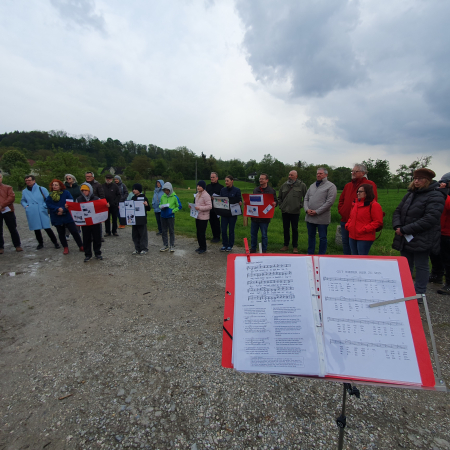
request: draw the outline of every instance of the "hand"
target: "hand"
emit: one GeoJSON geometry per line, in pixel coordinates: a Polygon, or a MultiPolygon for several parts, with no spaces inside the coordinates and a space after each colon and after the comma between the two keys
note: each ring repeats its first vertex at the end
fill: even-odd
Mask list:
{"type": "Polygon", "coordinates": [[[63,213],[59,211],[58,211],[57,215],[63,215],[63,213]]]}
{"type": "Polygon", "coordinates": [[[195,208],[196,210],[200,210],[200,209],[197,205],[195,208]]]}
{"type": "Polygon", "coordinates": [[[317,215],[316,211],[314,210],[309,210],[311,209],[307,210],[308,215],[313,216],[317,215]]]}
{"type": "Polygon", "coordinates": [[[277,204],[275,201],[272,203],[273,208],[274,207],[275,208],[277,204]]]}
{"type": "Polygon", "coordinates": [[[397,227],[395,231],[396,235],[401,236],[403,236],[402,232],[400,231],[400,227],[397,227]]]}
{"type": "Polygon", "coordinates": [[[67,210],[68,208],[68,204],[66,202],[65,207],[67,210]]]}
{"type": "Polygon", "coordinates": [[[5,207],[1,207],[0,210],[0,211],[4,211],[6,208],[5,207]]]}
{"type": "Polygon", "coordinates": [[[109,208],[110,207],[110,203],[108,201],[107,203],[107,207],[109,208]]]}
{"type": "Polygon", "coordinates": [[[63,213],[63,208],[58,208],[58,213],[63,213]]]}
{"type": "Polygon", "coordinates": [[[148,206],[148,202],[146,201],[144,201],[144,205],[147,206],[148,206]]]}
{"type": "Polygon", "coordinates": [[[239,202],[240,207],[242,204],[242,202],[239,202]]]}

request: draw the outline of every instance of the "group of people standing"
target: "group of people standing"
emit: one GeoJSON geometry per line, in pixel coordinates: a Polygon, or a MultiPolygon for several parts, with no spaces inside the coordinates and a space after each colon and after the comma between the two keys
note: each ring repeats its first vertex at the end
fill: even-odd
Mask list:
{"type": "MultiPolygon", "coordinates": [[[[51,182],[49,191],[37,184],[34,176],[30,175],[25,178],[26,187],[23,191],[21,203],[26,211],[29,228],[35,232],[38,251],[44,247],[42,229],[46,232],[56,249],[61,247],[50,225],[55,225],[64,254],[69,254],[68,241],[71,234],[80,251],[84,251],[86,263],[94,256],[101,260],[101,244],[103,237],[118,236],[117,229],[125,227],[125,219],[119,217],[119,203],[128,200],[143,201],[147,213],[153,207],[158,229],[157,235],[162,236],[163,246],[160,251],[175,251],[175,213],[183,207],[171,184],[157,179],[151,205],[142,192],[142,186],[137,182],[129,194],[119,175],[106,174],[104,185],[96,181],[92,172],[86,172],[84,182],[79,186],[74,175],[66,174],[64,182],[56,179],[51,182]],[[102,238],[102,223],[77,228],[67,208],[67,201],[85,202],[106,198],[108,209],[108,218],[105,223],[105,233],[102,238]]],[[[415,171],[407,193],[393,213],[394,248],[407,258],[411,271],[415,270],[415,287],[418,294],[426,292],[427,282],[442,283],[445,274],[446,284],[437,292],[450,295],[450,197],[448,193],[450,186],[450,173],[445,174],[439,182],[433,180],[436,172],[423,168],[415,171]],[[429,277],[429,257],[432,263],[432,273],[429,277]]],[[[331,210],[337,195],[337,188],[329,179],[326,168],[317,168],[316,181],[307,189],[295,170],[289,171],[288,180],[280,187],[278,195],[269,184],[269,175],[262,173],[253,194],[273,194],[272,207],[279,207],[282,213],[283,235],[284,242],[280,251],[288,251],[292,242],[292,253],[298,253],[298,226],[301,208],[305,208],[305,218],[308,236],[308,254],[315,254],[317,233],[319,237],[319,255],[327,254],[327,228],[331,222],[331,210]]],[[[369,179],[365,164],[356,164],[351,173],[352,179],[345,186],[339,198],[338,209],[341,218],[340,227],[344,255],[367,255],[376,237],[376,232],[382,230],[384,213],[377,199],[377,185],[369,179]]],[[[208,221],[211,227],[213,243],[222,242],[221,252],[229,252],[233,250],[237,217],[230,210],[214,208],[213,201],[215,196],[228,198],[230,204],[242,204],[241,190],[234,186],[234,178],[230,175],[225,176],[225,186],[220,184],[218,174],[212,171],[208,186],[203,180],[198,182],[194,205],[197,212],[196,225],[198,245],[196,252],[201,255],[207,251],[206,234],[208,221]]],[[[8,226],[16,252],[22,251],[14,213],[14,191],[4,183],[0,172],[0,255],[3,251],[3,222],[8,226]]],[[[251,253],[256,252],[259,231],[261,232],[262,252],[266,254],[268,246],[268,229],[271,219],[251,217],[251,253]]],[[[147,215],[137,217],[132,232],[135,254],[148,253],[147,215]]]]}

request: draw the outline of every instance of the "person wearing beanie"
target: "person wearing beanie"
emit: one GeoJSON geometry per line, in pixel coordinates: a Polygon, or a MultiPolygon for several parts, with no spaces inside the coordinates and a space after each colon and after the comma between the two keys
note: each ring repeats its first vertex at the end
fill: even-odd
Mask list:
{"type": "Polygon", "coordinates": [[[206,252],[207,248],[206,239],[206,231],[208,223],[210,216],[210,211],[212,207],[211,197],[206,190],[206,183],[201,179],[197,184],[197,193],[195,197],[195,208],[198,212],[198,215],[196,219],[197,241],[199,246],[196,250],[197,254],[202,254],[206,252]]]}
{"type": "Polygon", "coordinates": [[[408,191],[394,212],[392,225],[395,231],[395,235],[392,247],[396,250],[400,251],[401,255],[407,258],[411,272],[416,268],[415,289],[417,294],[425,294],[429,277],[429,265],[428,261],[430,254],[438,254],[440,249],[440,220],[446,199],[446,194],[433,179],[436,175],[431,169],[422,168],[414,171],[412,181],[408,187],[408,191]]]}
{"type": "Polygon", "coordinates": [[[102,186],[105,197],[108,203],[108,217],[105,223],[105,237],[111,236],[111,230],[113,236],[118,236],[117,229],[117,221],[119,213],[119,204],[121,196],[120,190],[117,184],[113,182],[113,178],[114,178],[112,174],[105,174],[105,182],[102,186]],[[112,222],[112,231],[111,228],[111,220],[112,222]]]}
{"type": "MultiPolygon", "coordinates": [[[[120,199],[119,203],[123,203],[126,199],[127,201],[128,194],[128,190],[126,186],[122,181],[121,177],[118,175],[114,175],[114,180],[115,184],[119,187],[120,193],[120,199]]],[[[121,218],[119,214],[119,224],[118,228],[121,229],[126,228],[126,221],[125,217],[121,218]]]]}
{"type": "Polygon", "coordinates": [[[159,206],[161,213],[162,236],[163,246],[160,250],[162,252],[169,250],[169,243],[167,233],[169,230],[170,240],[170,251],[175,252],[174,243],[175,236],[174,231],[175,213],[181,209],[181,205],[178,198],[174,192],[171,182],[165,182],[162,188],[164,193],[161,198],[159,206]]]}
{"type": "Polygon", "coordinates": [[[148,242],[147,219],[147,212],[150,211],[150,206],[147,198],[142,193],[142,184],[137,183],[132,186],[132,191],[134,195],[131,199],[133,201],[138,201],[143,202],[145,209],[145,216],[135,216],[135,223],[132,227],[132,238],[135,248],[132,254],[135,255],[144,255],[148,253],[148,242]]]}
{"type": "MultiPolygon", "coordinates": [[[[96,260],[103,260],[101,249],[102,241],[102,232],[101,223],[91,225],[86,225],[82,226],[83,248],[84,248],[85,256],[84,262],[89,262],[93,256],[92,249],[93,249],[96,260]]],[[[100,198],[94,194],[94,190],[90,183],[85,182],[80,185],[81,194],[75,201],[78,203],[90,202],[95,200],[99,200],[100,198]]]]}
{"type": "Polygon", "coordinates": [[[432,265],[432,269],[429,281],[430,282],[438,284],[442,284],[444,275],[445,275],[445,285],[441,288],[437,290],[437,293],[443,295],[450,295],[450,197],[449,193],[450,183],[450,172],[444,175],[439,182],[440,186],[440,189],[446,193],[446,199],[443,212],[440,220],[441,226],[440,247],[440,251],[438,255],[429,254],[432,265]]]}

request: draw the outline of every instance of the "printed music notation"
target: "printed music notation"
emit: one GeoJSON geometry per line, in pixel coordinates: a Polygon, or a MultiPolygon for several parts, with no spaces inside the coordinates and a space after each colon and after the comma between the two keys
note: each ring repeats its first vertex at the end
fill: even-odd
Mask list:
{"type": "Polygon", "coordinates": [[[247,278],[260,277],[280,276],[285,276],[292,275],[292,272],[290,271],[284,271],[286,272],[279,271],[269,272],[271,271],[265,272],[259,272],[252,271],[252,272],[247,274],[247,278]]]}
{"type": "Polygon", "coordinates": [[[395,283],[395,280],[387,279],[371,279],[359,277],[349,278],[351,277],[323,277],[323,281],[335,281],[354,282],[375,283],[383,283],[381,284],[390,283],[395,283]]]}
{"type": "Polygon", "coordinates": [[[288,300],[295,299],[295,295],[293,294],[288,294],[290,295],[284,294],[278,294],[276,295],[250,295],[248,296],[248,300],[252,301],[254,300],[258,301],[277,300],[288,300]]]}
{"type": "Polygon", "coordinates": [[[395,326],[401,326],[405,325],[402,322],[398,321],[383,321],[364,319],[349,319],[341,318],[327,317],[327,321],[350,323],[363,324],[374,325],[395,326]]]}
{"type": "Polygon", "coordinates": [[[409,349],[406,345],[390,344],[379,343],[367,342],[362,342],[346,340],[340,340],[330,339],[330,344],[344,345],[349,346],[362,346],[366,347],[385,348],[405,350],[409,349]]]}
{"type": "Polygon", "coordinates": [[[268,269],[283,268],[291,267],[291,264],[259,264],[256,266],[247,266],[247,271],[260,270],[268,269]]]}
{"type": "Polygon", "coordinates": [[[286,291],[290,291],[294,290],[294,286],[277,286],[271,287],[273,286],[268,287],[264,286],[263,287],[251,288],[247,289],[247,292],[251,293],[262,292],[275,292],[286,291]]]}
{"type": "Polygon", "coordinates": [[[293,283],[294,280],[290,279],[276,279],[274,280],[251,280],[247,281],[247,285],[258,284],[289,284],[293,283]]]}

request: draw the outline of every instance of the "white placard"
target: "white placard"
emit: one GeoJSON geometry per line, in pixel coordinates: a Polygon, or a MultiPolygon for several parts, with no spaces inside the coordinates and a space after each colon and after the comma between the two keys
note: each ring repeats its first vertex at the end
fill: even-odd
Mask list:
{"type": "Polygon", "coordinates": [[[253,216],[257,217],[258,215],[258,208],[255,206],[250,205],[246,205],[247,211],[246,209],[247,216],[253,216]]]}
{"type": "Polygon", "coordinates": [[[231,215],[234,216],[240,215],[242,214],[241,207],[239,204],[239,203],[235,204],[230,205],[230,207],[231,215]]]}
{"type": "Polygon", "coordinates": [[[230,205],[229,198],[227,197],[214,197],[213,202],[213,207],[219,209],[223,209],[227,210],[230,209],[230,205]]]}
{"type": "Polygon", "coordinates": [[[95,224],[106,221],[108,217],[108,211],[104,211],[104,212],[94,214],[92,217],[93,224],[95,224]]]}
{"type": "Polygon", "coordinates": [[[263,211],[263,214],[267,214],[273,207],[273,206],[269,204],[263,211]]]}
{"type": "Polygon", "coordinates": [[[260,206],[264,205],[263,196],[262,194],[249,194],[249,199],[250,205],[255,205],[260,206]]]}
{"type": "Polygon", "coordinates": [[[1,211],[3,214],[11,211],[11,209],[9,207],[5,207],[4,210],[1,211]]]}
{"type": "Polygon", "coordinates": [[[88,202],[86,203],[82,203],[81,206],[82,211],[85,218],[89,217],[92,218],[95,214],[95,208],[93,203],[92,202],[88,202]]]}
{"type": "Polygon", "coordinates": [[[136,201],[135,200],[134,205],[135,216],[138,217],[146,216],[146,211],[144,203],[144,201],[136,201]]]}
{"type": "Polygon", "coordinates": [[[189,203],[190,212],[190,216],[196,219],[198,218],[198,213],[199,211],[195,209],[195,204],[191,203],[189,203]]]}
{"type": "Polygon", "coordinates": [[[125,208],[125,204],[124,202],[120,202],[119,205],[119,215],[121,218],[125,218],[125,213],[126,209],[125,208]]]}

